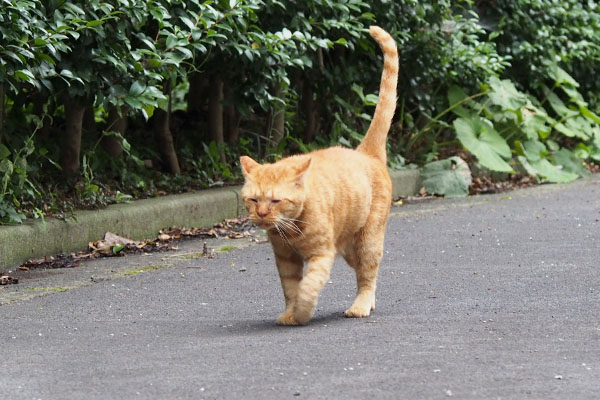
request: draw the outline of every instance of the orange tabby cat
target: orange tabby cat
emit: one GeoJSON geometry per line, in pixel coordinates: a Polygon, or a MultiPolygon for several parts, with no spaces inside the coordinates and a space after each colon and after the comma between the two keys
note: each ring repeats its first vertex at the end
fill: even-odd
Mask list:
{"type": "Polygon", "coordinates": [[[375,307],[376,280],[383,251],[385,229],[392,196],[392,184],[386,167],[386,138],[396,106],[396,92],[398,69],[398,56],[395,40],[380,27],[370,26],[370,33],[384,52],[384,66],[380,86],[379,100],[368,133],[356,150],[339,147],[333,147],[283,159],[273,164],[260,164],[245,155],[240,160],[246,181],[242,191],[243,200],[253,222],[267,231],[275,256],[285,299],[286,309],[277,319],[278,324],[287,325],[306,324],[313,315],[319,294],[328,279],[336,255],[341,254],[356,273],[358,293],[351,307],[344,312],[347,317],[367,317],[375,307]],[[304,263],[307,270],[303,277],[304,263]]]}

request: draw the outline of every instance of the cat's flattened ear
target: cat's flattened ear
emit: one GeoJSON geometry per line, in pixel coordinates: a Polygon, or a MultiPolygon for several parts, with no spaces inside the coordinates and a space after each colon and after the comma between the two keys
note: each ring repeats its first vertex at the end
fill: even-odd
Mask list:
{"type": "Polygon", "coordinates": [[[248,178],[252,170],[259,166],[260,164],[251,158],[247,156],[241,156],[240,158],[240,162],[242,167],[242,171],[245,177],[248,178]]]}
{"type": "Polygon", "coordinates": [[[295,167],[296,173],[297,174],[295,179],[296,183],[303,183],[303,181],[308,171],[311,164],[311,158],[307,158],[307,159],[301,162],[295,167]]]}

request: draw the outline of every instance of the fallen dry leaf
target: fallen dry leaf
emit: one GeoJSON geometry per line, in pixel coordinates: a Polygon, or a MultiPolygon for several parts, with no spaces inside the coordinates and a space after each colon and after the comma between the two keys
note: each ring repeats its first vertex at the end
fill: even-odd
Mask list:
{"type": "Polygon", "coordinates": [[[0,285],[16,284],[18,283],[18,279],[7,275],[3,276],[0,276],[0,285]]]}
{"type": "MultiPolygon", "coordinates": [[[[222,238],[226,237],[231,239],[252,238],[256,232],[254,227],[247,217],[226,219],[210,228],[196,228],[174,227],[160,231],[156,239],[145,241],[137,241],[108,232],[105,235],[103,240],[88,243],[88,250],[77,253],[63,254],[51,257],[46,257],[36,260],[29,260],[21,265],[18,269],[25,271],[37,268],[70,268],[79,267],[79,260],[106,257],[121,256],[127,254],[135,254],[162,251],[176,250],[178,248],[172,243],[176,240],[192,238],[222,238]]],[[[205,244],[204,255],[210,258],[214,257],[214,253],[207,250],[205,244]]],[[[9,283],[18,283],[14,280],[9,283]]]]}
{"type": "Polygon", "coordinates": [[[163,241],[167,241],[172,239],[172,237],[171,236],[167,234],[162,233],[157,236],[158,240],[163,241]]]}

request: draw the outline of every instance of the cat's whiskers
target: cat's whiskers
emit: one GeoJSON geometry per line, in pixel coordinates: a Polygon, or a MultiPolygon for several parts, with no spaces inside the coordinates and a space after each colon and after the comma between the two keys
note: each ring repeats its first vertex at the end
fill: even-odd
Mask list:
{"type": "Polygon", "coordinates": [[[292,231],[297,234],[301,236],[305,236],[302,230],[298,227],[294,221],[298,221],[293,219],[285,217],[280,217],[278,221],[279,222],[283,225],[283,227],[290,229],[292,231]]]}
{"type": "Polygon", "coordinates": [[[301,220],[287,217],[281,217],[284,218],[287,220],[301,223],[309,225],[310,223],[306,221],[301,220]]]}
{"type": "Polygon", "coordinates": [[[295,231],[295,232],[299,232],[294,228],[295,224],[293,227],[292,223],[286,220],[282,217],[281,216],[278,220],[278,223],[280,223],[282,227],[282,228],[286,228],[286,230],[291,229],[295,231]]]}
{"type": "Polygon", "coordinates": [[[289,241],[289,239],[285,233],[285,230],[277,223],[281,221],[275,221],[274,224],[275,229],[277,230],[280,236],[289,247],[292,247],[289,241]]]}

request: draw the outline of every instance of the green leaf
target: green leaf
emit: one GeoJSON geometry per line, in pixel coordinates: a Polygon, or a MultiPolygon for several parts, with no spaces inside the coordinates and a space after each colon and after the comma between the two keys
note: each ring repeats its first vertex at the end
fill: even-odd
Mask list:
{"type": "Polygon", "coordinates": [[[578,178],[578,175],[570,172],[566,172],[553,165],[545,158],[530,162],[525,156],[517,156],[518,160],[530,176],[539,176],[553,183],[561,183],[573,181],[578,178]]]}
{"type": "Polygon", "coordinates": [[[523,120],[521,128],[529,140],[538,139],[538,136],[544,139],[549,136],[551,129],[547,124],[548,116],[543,110],[532,106],[528,106],[521,109],[523,120]]]}
{"type": "Polygon", "coordinates": [[[600,117],[586,107],[581,105],[579,105],[580,110],[581,114],[587,118],[595,123],[600,124],[600,117]]]}
{"type": "Polygon", "coordinates": [[[564,171],[567,171],[578,175],[582,177],[590,176],[588,175],[592,174],[588,171],[583,162],[575,153],[563,148],[554,154],[554,159],[555,163],[562,166],[564,171]]]}
{"type": "Polygon", "coordinates": [[[166,43],[166,50],[171,49],[177,45],[177,41],[178,41],[177,37],[172,34],[170,34],[167,36],[166,43]]]}
{"type": "Polygon", "coordinates": [[[35,82],[35,78],[33,74],[28,70],[19,70],[15,71],[15,76],[21,80],[23,81],[30,82],[35,82]]]}
{"type": "Polygon", "coordinates": [[[547,147],[550,151],[554,151],[554,152],[558,151],[560,147],[559,144],[554,141],[550,139],[549,139],[545,141],[545,143],[547,147]]]}
{"type": "Polygon", "coordinates": [[[458,103],[462,101],[468,97],[467,95],[461,87],[454,85],[452,85],[448,91],[448,98],[450,105],[458,103]]]}
{"type": "Polygon", "coordinates": [[[523,143],[524,154],[527,159],[531,162],[533,161],[537,161],[547,156],[548,152],[546,146],[541,142],[537,140],[529,140],[523,143]]]}
{"type": "Polygon", "coordinates": [[[161,67],[163,63],[162,62],[161,60],[155,58],[151,58],[148,62],[149,67],[152,68],[157,68],[161,67]]]}
{"type": "Polygon", "coordinates": [[[145,119],[148,120],[153,116],[155,109],[156,108],[152,105],[148,104],[144,104],[143,106],[142,104],[142,112],[145,119]]]}
{"type": "Polygon", "coordinates": [[[448,92],[448,99],[450,107],[453,107],[452,112],[466,119],[470,118],[471,113],[462,105],[455,106],[463,101],[468,97],[464,91],[459,86],[453,85],[448,92]]]}
{"type": "Polygon", "coordinates": [[[4,173],[4,175],[3,179],[7,181],[10,179],[10,175],[12,174],[14,170],[14,166],[12,162],[7,159],[2,159],[0,162],[0,172],[4,173]]]}
{"type": "Polygon", "coordinates": [[[86,23],[86,27],[93,27],[101,25],[105,22],[101,20],[93,20],[95,21],[90,21],[86,23]]]}
{"type": "Polygon", "coordinates": [[[554,129],[555,129],[562,134],[568,137],[575,137],[577,134],[577,132],[571,129],[564,124],[562,123],[556,123],[558,124],[554,125],[554,129]]]}
{"type": "Polygon", "coordinates": [[[142,102],[136,97],[126,96],[124,99],[125,103],[126,103],[135,109],[140,109],[142,106],[142,102]]]}
{"type": "Polygon", "coordinates": [[[595,146],[591,148],[590,154],[590,158],[596,162],[599,162],[600,164],[600,148],[595,146]]]}
{"type": "Polygon", "coordinates": [[[563,84],[567,84],[576,87],[580,87],[577,81],[569,75],[566,71],[559,67],[556,63],[551,63],[548,67],[547,71],[551,78],[555,79],[555,83],[558,87],[563,84]]]}
{"type": "Polygon", "coordinates": [[[78,6],[70,2],[66,2],[65,4],[64,2],[64,7],[74,13],[82,16],[85,15],[85,11],[78,6]]]}
{"type": "Polygon", "coordinates": [[[187,58],[193,58],[193,53],[188,48],[180,46],[179,46],[175,49],[184,55],[186,59],[187,58]]]}
{"type": "Polygon", "coordinates": [[[122,251],[125,247],[125,245],[121,244],[117,244],[113,246],[112,249],[113,254],[115,254],[115,255],[122,251]]]}
{"type": "Polygon", "coordinates": [[[570,172],[565,171],[553,165],[547,160],[547,159],[543,158],[537,161],[531,162],[531,166],[537,171],[539,175],[543,177],[550,182],[555,183],[561,183],[570,182],[578,178],[578,175],[570,172]]]}
{"type": "Polygon", "coordinates": [[[74,79],[74,75],[73,74],[70,70],[64,69],[60,72],[60,76],[61,75],[68,78],[73,79],[74,79]]]}
{"type": "Polygon", "coordinates": [[[468,119],[462,117],[455,120],[453,124],[459,140],[463,146],[477,158],[481,165],[493,171],[506,172],[514,172],[512,168],[504,159],[510,159],[512,154],[510,148],[506,142],[493,127],[490,122],[475,115],[468,119]]]}
{"type": "Polygon", "coordinates": [[[146,84],[143,82],[138,80],[134,82],[131,86],[129,90],[128,96],[135,97],[136,97],[142,94],[146,88],[146,84]]]}
{"type": "Polygon", "coordinates": [[[167,96],[163,93],[161,89],[160,89],[155,86],[147,86],[144,92],[144,97],[147,99],[162,99],[166,100],[167,96]]]}
{"type": "Polygon", "coordinates": [[[48,55],[44,53],[38,53],[37,56],[42,60],[50,64],[51,65],[55,65],[56,63],[54,59],[48,55]]]}
{"type": "Polygon", "coordinates": [[[587,106],[587,104],[584,99],[583,97],[576,88],[570,85],[562,85],[561,88],[569,98],[570,101],[580,106],[587,106]]]}
{"type": "Polygon", "coordinates": [[[588,120],[581,116],[577,116],[577,117],[566,120],[565,123],[566,126],[575,136],[585,140],[589,139],[591,134],[593,130],[591,125],[588,120]]]}
{"type": "Polygon", "coordinates": [[[7,56],[13,59],[19,64],[24,64],[25,62],[25,58],[22,56],[15,53],[11,51],[4,51],[2,55],[7,56]]]}
{"type": "Polygon", "coordinates": [[[422,170],[423,183],[425,190],[429,193],[441,195],[448,197],[463,197],[468,195],[468,190],[472,180],[470,170],[466,162],[458,157],[451,157],[445,160],[435,161],[425,165],[422,170]]]}
{"type": "Polygon", "coordinates": [[[520,140],[515,140],[514,143],[514,149],[515,153],[519,156],[525,156],[525,150],[523,144],[520,140]]]}
{"type": "Polygon", "coordinates": [[[362,100],[364,101],[364,91],[363,87],[355,83],[354,83],[351,88],[361,99],[362,100]]]}
{"type": "Polygon", "coordinates": [[[573,110],[567,107],[564,103],[555,93],[551,92],[547,92],[547,99],[550,103],[551,106],[558,115],[562,118],[570,118],[579,115],[579,110],[573,110]]]}
{"type": "Polygon", "coordinates": [[[573,150],[573,154],[581,160],[585,160],[589,157],[591,152],[590,147],[587,146],[583,143],[579,143],[573,150]]]}
{"type": "Polygon", "coordinates": [[[519,92],[511,81],[507,80],[500,80],[493,76],[488,82],[492,90],[488,96],[492,103],[499,106],[504,110],[516,111],[527,104],[527,98],[524,93],[519,92]]]}
{"type": "Polygon", "coordinates": [[[537,177],[538,173],[538,171],[530,164],[525,156],[519,155],[517,158],[520,163],[523,167],[529,176],[536,177],[537,177]]]}
{"type": "Polygon", "coordinates": [[[130,153],[131,149],[131,145],[125,138],[121,138],[121,146],[124,151],[128,154],[130,153]]]}
{"type": "Polygon", "coordinates": [[[364,105],[369,106],[376,106],[378,102],[378,96],[374,94],[367,94],[364,99],[364,105]]]}
{"type": "Polygon", "coordinates": [[[6,159],[10,156],[11,152],[10,151],[5,145],[1,144],[0,145],[0,160],[6,159]]]}
{"type": "Polygon", "coordinates": [[[186,16],[181,16],[180,19],[190,30],[191,31],[192,31],[196,28],[194,23],[191,19],[186,16]]]}

